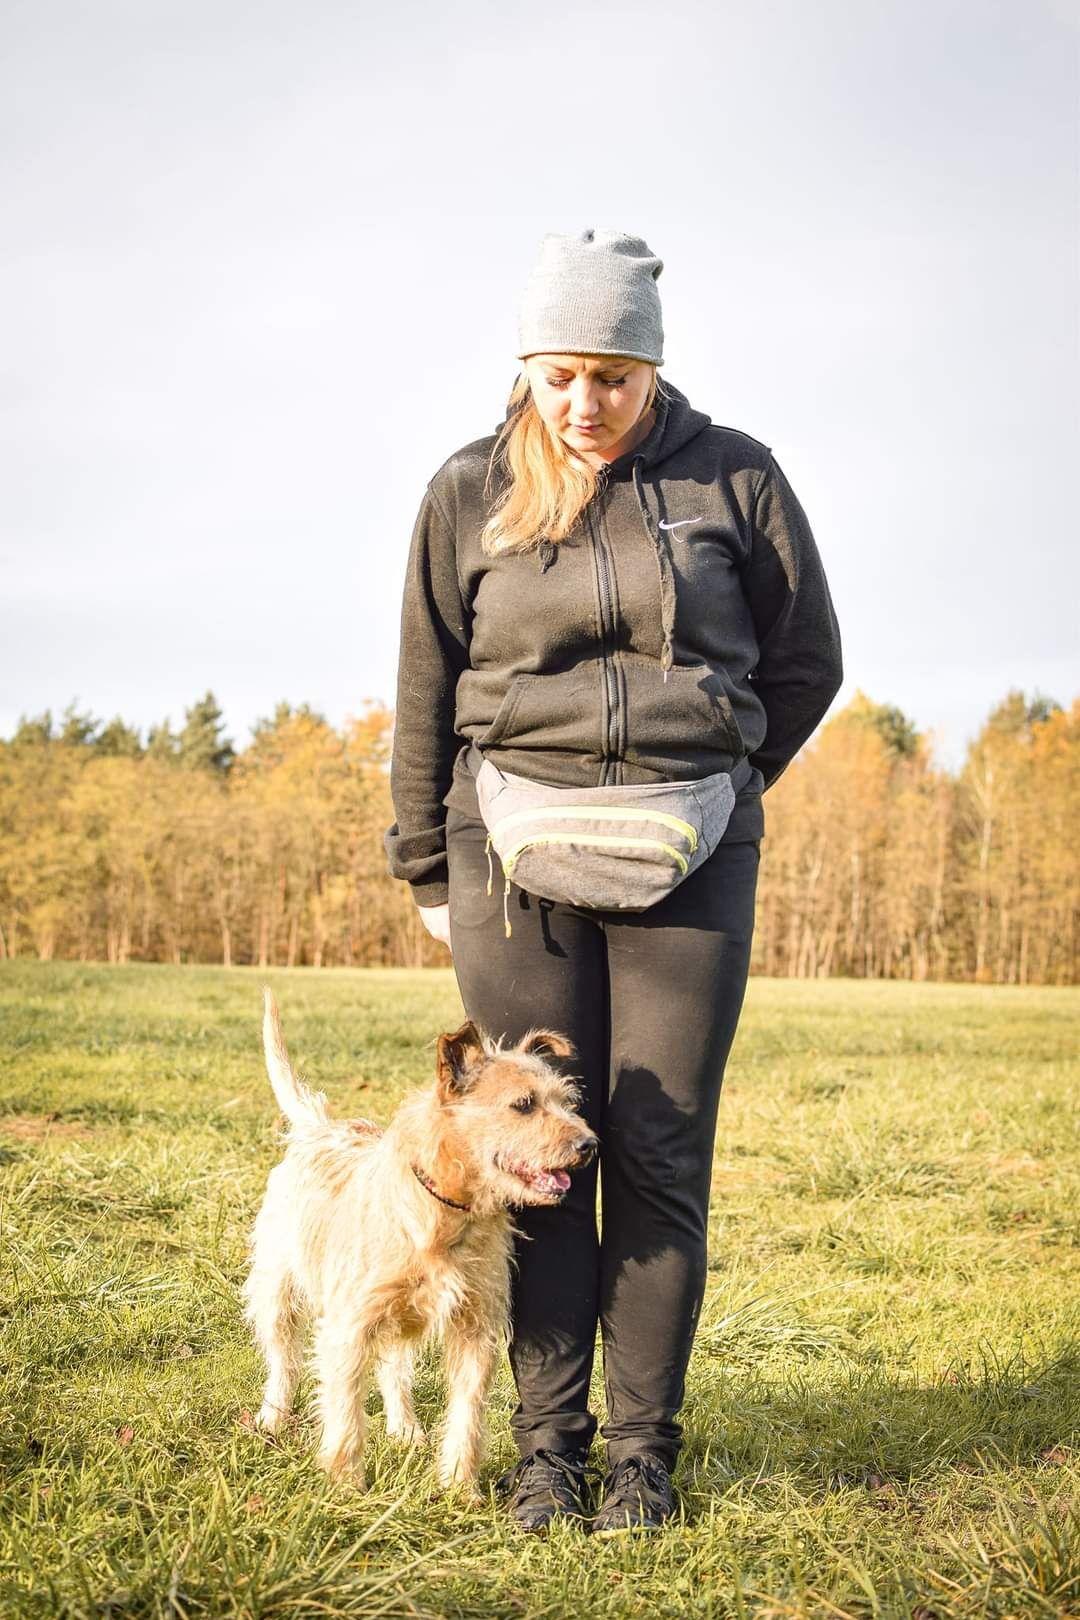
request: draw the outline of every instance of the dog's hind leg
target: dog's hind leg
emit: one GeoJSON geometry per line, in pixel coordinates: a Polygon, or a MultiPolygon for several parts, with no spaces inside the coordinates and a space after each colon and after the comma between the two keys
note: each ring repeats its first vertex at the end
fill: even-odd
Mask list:
{"type": "Polygon", "coordinates": [[[438,1476],[443,1487],[459,1484],[475,1491],[475,1479],[483,1451],[485,1400],[495,1366],[497,1336],[482,1317],[467,1314],[454,1318],[448,1325],[445,1337],[445,1359],[449,1398],[439,1449],[438,1476]]]}
{"type": "Polygon", "coordinates": [[[288,1418],[302,1367],[301,1322],[301,1305],[291,1274],[278,1263],[265,1260],[257,1251],[254,1265],[245,1285],[246,1316],[253,1329],[266,1363],[267,1373],[262,1405],[255,1420],[259,1428],[274,1434],[288,1418]]]}
{"type": "Polygon", "coordinates": [[[416,1341],[401,1339],[392,1344],[380,1357],[376,1367],[376,1378],[384,1405],[387,1435],[410,1445],[424,1445],[427,1441],[427,1436],[416,1414],[413,1402],[412,1387],[417,1345],[416,1341]]]}

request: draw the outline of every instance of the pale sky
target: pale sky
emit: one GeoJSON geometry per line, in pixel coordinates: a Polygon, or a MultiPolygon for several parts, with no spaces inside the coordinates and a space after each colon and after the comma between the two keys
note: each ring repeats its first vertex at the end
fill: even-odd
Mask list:
{"type": "Polygon", "coordinates": [[[337,723],[371,697],[394,703],[400,596],[409,537],[426,482],[456,448],[497,428],[515,375],[516,304],[545,232],[616,228],[642,235],[661,258],[667,378],[716,421],[765,440],[801,497],[824,559],[843,635],[847,678],[836,707],[859,687],[934,731],[948,765],[1011,685],[1069,702],[1080,692],[1076,475],[1080,448],[1078,10],[1066,0],[671,0],[670,4],[334,3],[330,0],[8,0],[0,30],[0,127],[3,342],[0,346],[0,735],[26,714],[69,703],[147,727],[214,689],[236,740],[280,699],[310,703],[337,723]]]}

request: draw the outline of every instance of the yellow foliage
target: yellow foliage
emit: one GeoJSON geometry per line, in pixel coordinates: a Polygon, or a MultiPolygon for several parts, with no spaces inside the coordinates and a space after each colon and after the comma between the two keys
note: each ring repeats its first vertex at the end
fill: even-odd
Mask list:
{"type": "MultiPolygon", "coordinates": [[[[86,743],[30,736],[0,746],[0,955],[274,964],[444,964],[446,955],[422,931],[406,888],[388,877],[382,835],[393,819],[388,776],[394,716],[371,703],[338,730],[306,710],[280,709],[273,722],[263,723],[228,773],[181,768],[167,756],[100,756],[86,743]]],[[[934,766],[929,739],[917,736],[902,716],[859,692],[787,769],[768,793],[754,950],[754,969],[768,974],[967,978],[999,982],[1076,982],[1080,911],[1080,703],[1039,716],[1016,692],[994,711],[955,778],[934,766]]]]}

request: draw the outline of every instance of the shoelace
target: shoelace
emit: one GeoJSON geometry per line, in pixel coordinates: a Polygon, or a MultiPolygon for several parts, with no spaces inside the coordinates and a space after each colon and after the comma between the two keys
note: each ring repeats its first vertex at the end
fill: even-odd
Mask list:
{"type": "Polygon", "coordinates": [[[629,1457],[613,1468],[604,1481],[604,1500],[614,1495],[619,1497],[632,1491],[639,1479],[644,1481],[649,1490],[666,1500],[670,1493],[670,1476],[665,1466],[646,1457],[629,1457]]]}
{"type": "Polygon", "coordinates": [[[559,1453],[542,1448],[523,1459],[499,1481],[500,1494],[512,1495],[525,1475],[525,1500],[535,1495],[544,1495],[554,1487],[571,1491],[576,1498],[583,1494],[587,1470],[584,1464],[576,1466],[559,1453]]]}

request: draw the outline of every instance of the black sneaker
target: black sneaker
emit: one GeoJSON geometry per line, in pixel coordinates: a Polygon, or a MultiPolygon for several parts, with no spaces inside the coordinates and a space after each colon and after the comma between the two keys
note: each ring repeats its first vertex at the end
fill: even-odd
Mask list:
{"type": "Polygon", "coordinates": [[[585,1457],[583,1453],[562,1453],[548,1449],[540,1449],[523,1459],[499,1478],[496,1489],[499,1495],[509,1497],[508,1510],[521,1529],[530,1533],[541,1533],[547,1530],[552,1520],[561,1516],[580,1522],[588,1518],[583,1499],[585,1481],[585,1457]]]}
{"type": "Polygon", "coordinates": [[[607,1535],[657,1528],[674,1514],[675,1504],[669,1469],[660,1456],[646,1452],[629,1456],[613,1467],[604,1479],[602,1504],[593,1521],[592,1534],[607,1535]]]}

